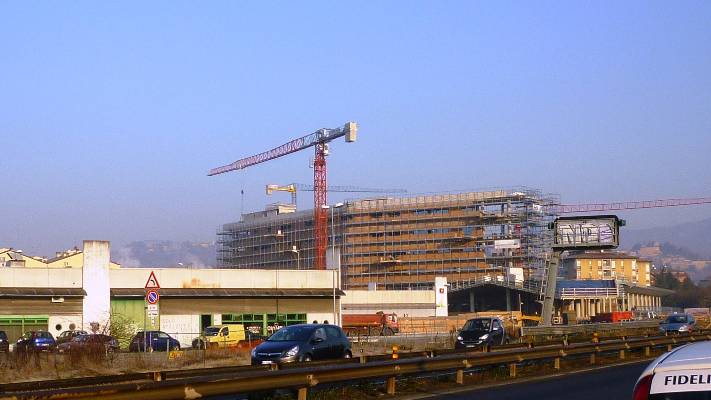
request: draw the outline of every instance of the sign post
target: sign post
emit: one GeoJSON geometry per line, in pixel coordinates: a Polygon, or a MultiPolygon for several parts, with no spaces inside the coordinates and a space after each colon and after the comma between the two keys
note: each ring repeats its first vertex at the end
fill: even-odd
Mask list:
{"type": "Polygon", "coordinates": [[[146,291],[145,302],[144,329],[144,351],[148,351],[149,341],[150,341],[147,332],[147,318],[150,318],[152,327],[155,326],[156,318],[159,318],[159,307],[158,303],[160,298],[159,293],[160,285],[153,270],[152,270],[144,287],[146,291]]]}

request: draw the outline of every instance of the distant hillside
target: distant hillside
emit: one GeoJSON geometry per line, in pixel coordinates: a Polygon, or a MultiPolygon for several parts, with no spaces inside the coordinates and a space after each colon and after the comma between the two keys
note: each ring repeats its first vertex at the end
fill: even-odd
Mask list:
{"type": "Polygon", "coordinates": [[[705,259],[711,259],[711,219],[707,219],[697,222],[687,223],[666,227],[662,227],[638,230],[622,228],[621,233],[621,248],[629,249],[638,244],[652,242],[666,242],[689,250],[699,257],[705,259]]]}
{"type": "Polygon", "coordinates": [[[135,241],[123,247],[112,249],[111,259],[125,267],[178,267],[180,262],[185,266],[192,266],[197,268],[210,267],[214,267],[216,263],[215,255],[216,251],[214,242],[206,242],[202,243],[192,242],[156,241],[135,241]]]}

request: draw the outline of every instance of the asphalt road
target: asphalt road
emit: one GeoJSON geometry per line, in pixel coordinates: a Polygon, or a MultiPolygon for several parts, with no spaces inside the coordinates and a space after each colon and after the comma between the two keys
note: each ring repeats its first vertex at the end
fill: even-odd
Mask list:
{"type": "Polygon", "coordinates": [[[427,398],[435,399],[458,400],[470,399],[483,400],[519,400],[523,399],[568,400],[594,400],[604,399],[608,400],[631,399],[632,391],[637,379],[650,361],[606,368],[589,372],[582,372],[538,381],[515,383],[491,388],[455,393],[449,393],[427,398]]]}

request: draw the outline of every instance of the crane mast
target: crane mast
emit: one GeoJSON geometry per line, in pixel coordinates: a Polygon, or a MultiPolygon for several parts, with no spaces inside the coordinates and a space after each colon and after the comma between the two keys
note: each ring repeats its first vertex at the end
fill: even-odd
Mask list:
{"type": "Polygon", "coordinates": [[[326,250],[328,238],[327,210],[324,206],[328,203],[326,190],[327,178],[326,157],[328,153],[328,142],[344,136],[347,143],[356,141],[357,127],[356,122],[348,122],[343,127],[335,128],[322,128],[310,134],[293,140],[270,150],[238,160],[232,163],[212,169],[208,172],[208,176],[212,176],[238,170],[244,169],[257,164],[268,161],[311,147],[315,147],[314,172],[314,238],[315,250],[314,265],[315,269],[326,269],[326,250]]]}

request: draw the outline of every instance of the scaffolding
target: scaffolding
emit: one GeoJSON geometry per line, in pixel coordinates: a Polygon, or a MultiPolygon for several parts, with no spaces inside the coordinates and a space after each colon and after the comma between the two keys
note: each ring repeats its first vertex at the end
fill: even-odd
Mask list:
{"type": "MultiPolygon", "coordinates": [[[[445,276],[450,283],[476,279],[482,276],[496,274],[515,275],[523,279],[540,278],[545,266],[545,259],[550,250],[551,236],[547,225],[554,217],[547,211],[557,198],[529,188],[516,189],[356,200],[347,201],[344,207],[329,209],[329,249],[340,249],[341,275],[344,289],[432,289],[435,276],[445,276]]],[[[218,265],[223,268],[313,269],[314,250],[313,233],[313,212],[307,211],[275,210],[273,206],[265,211],[244,215],[241,222],[224,225],[218,233],[218,265]]]]}

